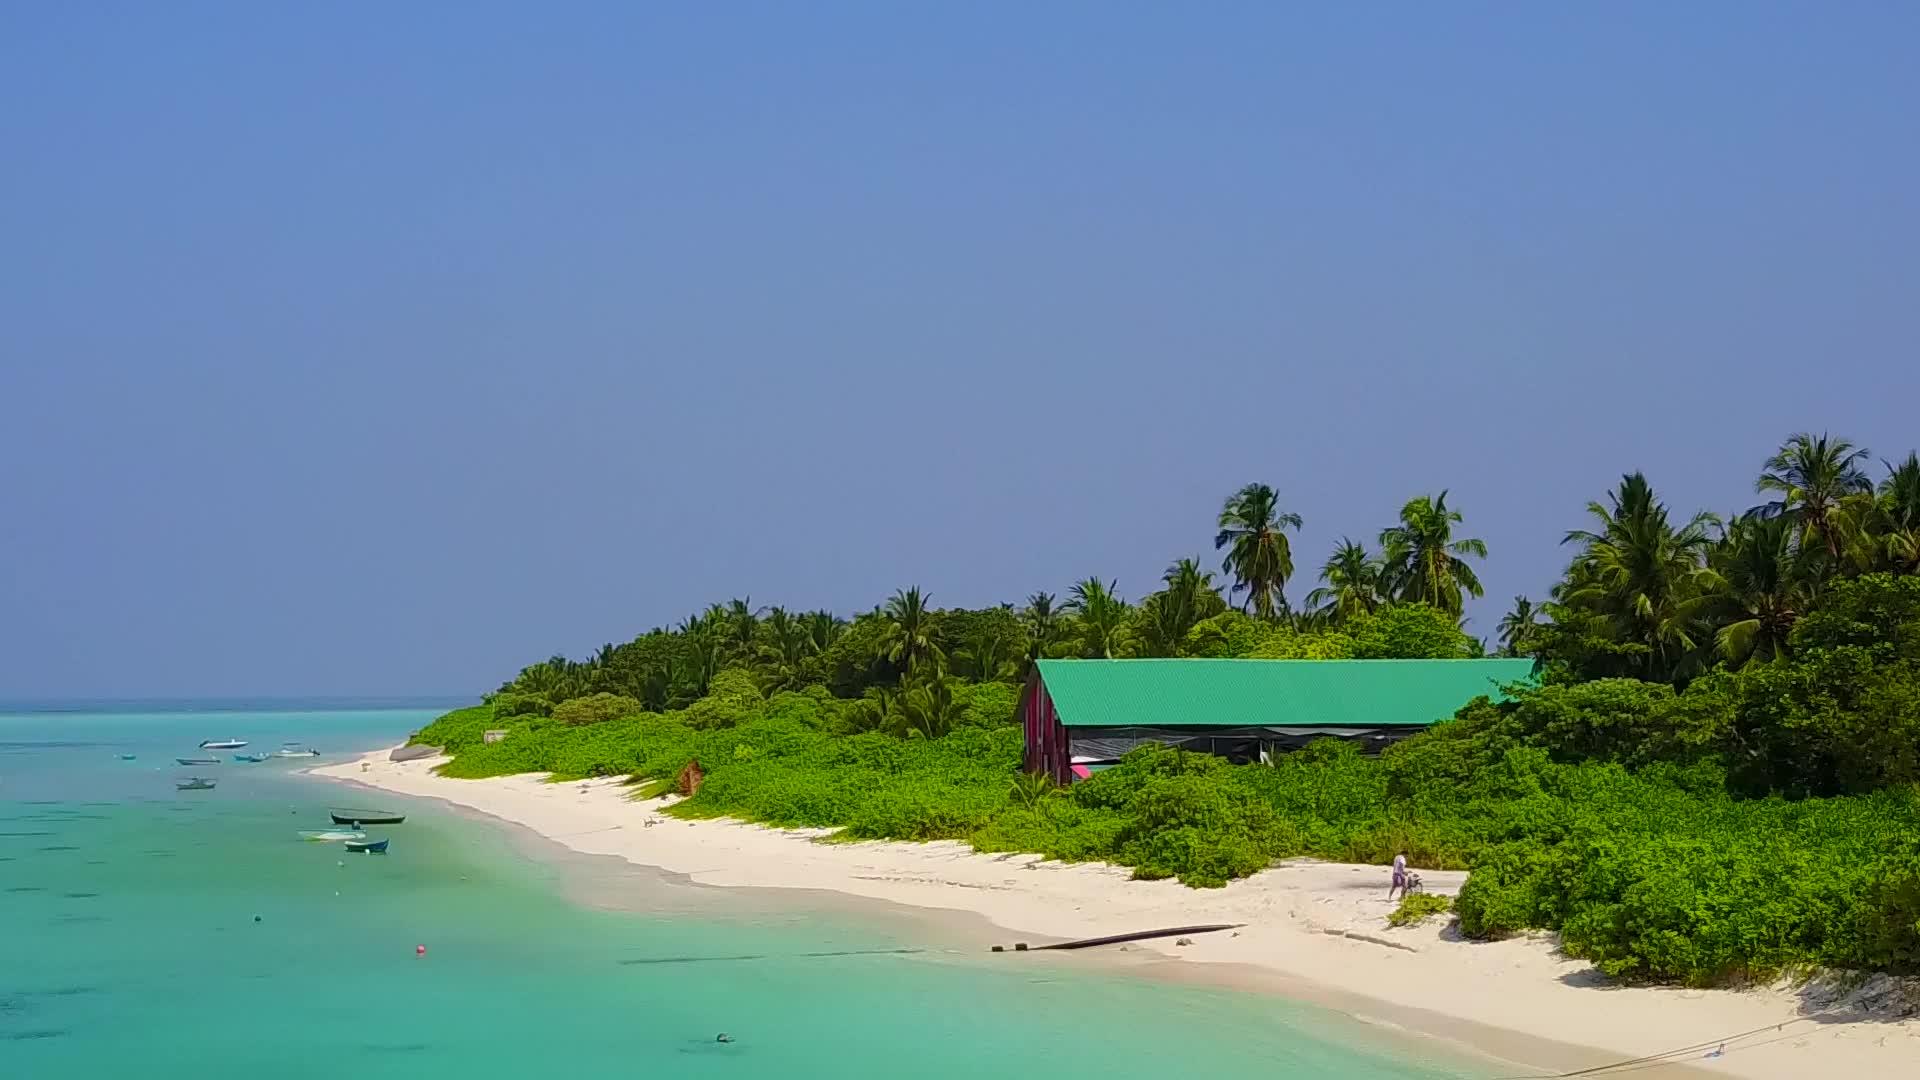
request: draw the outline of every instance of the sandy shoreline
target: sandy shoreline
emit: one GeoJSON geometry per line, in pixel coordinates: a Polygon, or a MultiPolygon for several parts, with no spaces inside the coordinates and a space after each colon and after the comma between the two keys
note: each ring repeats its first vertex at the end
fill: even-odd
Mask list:
{"type": "MultiPolygon", "coordinates": [[[[1179,960],[1175,972],[1277,990],[1446,1038],[1551,1073],[1701,1046],[1669,1060],[1686,1067],[1634,1068],[1634,1076],[1731,1076],[1767,1080],[1842,1075],[1859,1078],[1920,1075],[1920,1019],[1848,1009],[1822,1013],[1827,1000],[1782,989],[1735,992],[1603,987],[1585,963],[1560,957],[1544,939],[1475,943],[1457,940],[1435,922],[1423,928],[1388,929],[1383,869],[1309,862],[1289,863],[1219,890],[1192,890],[1173,882],[1131,882],[1125,869],[1096,864],[1064,865],[1028,855],[984,855],[958,843],[813,844],[817,832],[771,829],[730,821],[684,822],[659,814],[660,802],[636,803],[613,781],[555,784],[527,775],[476,781],[446,779],[430,771],[442,758],[394,764],[383,749],[354,762],[316,768],[316,775],[412,796],[437,798],[512,822],[576,851],[661,868],[705,885],[827,891],[908,906],[971,913],[1007,930],[1007,940],[1089,937],[1157,927],[1219,922],[1247,924],[1235,934],[1204,935],[1181,947],[1167,941],[1132,947],[1179,960]],[[1704,1056],[1726,1039],[1721,1056],[1704,1056]]],[[[1454,891],[1464,874],[1424,873],[1431,891],[1454,891]]]]}

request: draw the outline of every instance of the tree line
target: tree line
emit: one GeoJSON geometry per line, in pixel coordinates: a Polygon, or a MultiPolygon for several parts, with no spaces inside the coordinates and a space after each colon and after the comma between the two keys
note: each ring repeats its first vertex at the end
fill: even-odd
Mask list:
{"type": "Polygon", "coordinates": [[[1483,592],[1470,561],[1487,555],[1483,541],[1455,536],[1462,514],[1448,506],[1446,491],[1405,503],[1397,523],[1379,532],[1379,554],[1345,538],[1320,569],[1320,584],[1297,610],[1285,594],[1295,570],[1288,531],[1300,528],[1301,517],[1282,508],[1272,486],[1251,483],[1226,498],[1217,520],[1218,573],[1193,556],[1169,564],[1156,590],[1134,602],[1122,597],[1115,581],[1092,575],[1059,594],[1039,590],[1023,601],[978,609],[937,609],[918,585],[899,589],[881,605],[848,619],[826,610],[796,612],[738,597],[578,661],[557,655],[526,667],[497,690],[491,701],[500,715],[561,715],[597,718],[632,709],[660,712],[686,707],[708,695],[717,676],[731,667],[749,675],[763,694],[820,685],[837,696],[866,701],[872,728],[935,737],[952,729],[961,709],[953,692],[956,685],[1023,681],[1036,661],[1047,658],[1226,657],[1302,658],[1470,656],[1482,648],[1460,628],[1463,598],[1483,592]],[[553,710],[587,698],[608,698],[596,704],[553,710]]]}
{"type": "MultiPolygon", "coordinates": [[[[1066,589],[981,609],[938,609],[920,586],[901,588],[882,604],[849,619],[827,610],[798,612],[737,597],[579,661],[558,656],[530,665],[498,689],[503,713],[545,713],[571,699],[606,694],[654,712],[683,707],[707,695],[716,674],[731,666],[749,673],[763,692],[822,685],[837,696],[871,701],[874,726],[933,735],[949,729],[956,711],[950,683],[1020,682],[1038,659],[1215,656],[1294,658],[1471,656],[1485,648],[1460,628],[1464,601],[1484,594],[1475,565],[1489,557],[1486,543],[1465,533],[1463,516],[1445,491],[1408,500],[1372,546],[1344,536],[1318,567],[1317,584],[1296,608],[1287,595],[1296,573],[1292,536],[1304,523],[1269,484],[1253,482],[1227,496],[1215,522],[1218,572],[1194,556],[1173,561],[1150,594],[1129,602],[1113,580],[1091,575],[1066,589]]],[[[1920,572],[1920,456],[1886,463],[1878,480],[1867,471],[1870,454],[1843,438],[1796,433],[1765,461],[1754,488],[1768,499],[1734,514],[1701,512],[1677,521],[1641,473],[1627,474],[1615,490],[1589,505],[1590,524],[1562,537],[1574,554],[1544,603],[1520,596],[1496,626],[1500,653],[1536,658],[1549,681],[1626,677],[1681,686],[1710,671],[1788,655],[1793,627],[1838,582],[1874,573],[1920,572]]]]}
{"type": "Polygon", "coordinates": [[[1868,470],[1869,452],[1840,437],[1794,434],[1764,464],[1754,488],[1766,500],[1726,516],[1703,510],[1679,521],[1640,472],[1625,475],[1616,489],[1589,506],[1590,526],[1569,531],[1562,541],[1576,553],[1543,605],[1520,596],[1499,625],[1499,641],[1511,654],[1534,656],[1569,679],[1624,677],[1681,685],[1721,664],[1731,668],[1786,657],[1796,623],[1821,604],[1837,583],[1877,573],[1910,575],[1920,571],[1920,455],[1883,463],[1878,481],[1868,470]]]}

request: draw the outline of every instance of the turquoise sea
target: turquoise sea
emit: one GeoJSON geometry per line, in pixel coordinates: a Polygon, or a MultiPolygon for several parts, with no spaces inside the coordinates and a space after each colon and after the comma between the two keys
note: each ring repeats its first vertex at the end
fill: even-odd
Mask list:
{"type": "Polygon", "coordinates": [[[248,738],[253,752],[298,739],[336,759],[396,740],[435,715],[431,709],[271,710],[0,713],[0,1078],[455,1078],[628,1075],[670,1070],[674,1076],[782,1078],[1060,1076],[1124,1080],[1182,1075],[1394,1079],[1476,1076],[1349,1018],[1270,996],[1212,990],[951,946],[909,917],[883,917],[824,898],[702,888],[622,863],[560,855],[516,832],[432,804],[379,798],[407,812],[387,856],[354,855],[295,835],[325,825],[327,804],[365,805],[369,795],[298,775],[310,761],[177,767],[202,738],[248,738]],[[176,792],[173,780],[192,773],[217,777],[215,791],[176,792]]]}

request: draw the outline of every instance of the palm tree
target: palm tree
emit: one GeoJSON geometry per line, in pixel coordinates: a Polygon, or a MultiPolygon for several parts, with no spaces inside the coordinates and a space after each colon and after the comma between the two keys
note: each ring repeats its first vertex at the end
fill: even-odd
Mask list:
{"type": "Polygon", "coordinates": [[[1286,608],[1284,588],[1294,569],[1287,529],[1299,530],[1304,522],[1299,514],[1280,510],[1275,490],[1266,484],[1248,484],[1225,501],[1217,522],[1219,530],[1214,540],[1215,550],[1226,549],[1222,570],[1234,576],[1233,593],[1247,592],[1247,607],[1258,616],[1271,619],[1286,608]]]}
{"type": "Polygon", "coordinates": [[[1595,501],[1587,507],[1598,528],[1570,531],[1562,542],[1582,546],[1556,598],[1561,606],[1587,616],[1613,640],[1637,649],[1636,673],[1645,678],[1672,679],[1690,666],[1702,632],[1696,620],[1704,557],[1711,544],[1707,528],[1717,520],[1711,514],[1699,513],[1677,530],[1670,525],[1667,508],[1659,502],[1643,474],[1626,475],[1606,507],[1595,501]]]}
{"type": "Polygon", "coordinates": [[[656,665],[645,669],[640,681],[638,698],[646,710],[652,712],[664,712],[668,707],[672,698],[672,669],[665,665],[656,665]]]}
{"type": "Polygon", "coordinates": [[[1321,611],[1330,621],[1339,622],[1358,614],[1374,612],[1382,602],[1381,589],[1382,563],[1367,552],[1363,545],[1345,537],[1320,569],[1319,576],[1326,586],[1314,589],[1306,598],[1307,607],[1321,611]]]}
{"type": "Polygon", "coordinates": [[[861,699],[849,703],[841,713],[843,723],[850,733],[881,732],[888,730],[892,722],[897,695],[897,689],[884,685],[866,687],[861,699]]]}
{"type": "Polygon", "coordinates": [[[1788,516],[1796,522],[1803,546],[1811,539],[1824,547],[1831,562],[1839,561],[1843,539],[1836,511],[1849,496],[1870,492],[1873,484],[1858,464],[1867,457],[1867,451],[1844,439],[1796,433],[1768,460],[1755,488],[1759,493],[1774,492],[1780,497],[1753,509],[1760,516],[1788,516]]]}
{"type": "Polygon", "coordinates": [[[563,692],[567,681],[565,671],[568,661],[563,657],[557,655],[547,660],[524,667],[513,680],[502,687],[503,691],[539,696],[557,701],[556,692],[563,692]]]}
{"type": "Polygon", "coordinates": [[[1164,589],[1146,598],[1139,606],[1140,627],[1144,636],[1147,655],[1169,657],[1176,656],[1188,633],[1198,622],[1224,612],[1226,605],[1213,581],[1212,573],[1202,569],[1197,559],[1185,558],[1171,564],[1163,574],[1164,589]]]}
{"type": "Polygon", "coordinates": [[[809,651],[815,655],[824,654],[846,629],[847,623],[828,611],[820,610],[807,613],[801,618],[807,633],[809,651]]]}
{"type": "Polygon", "coordinates": [[[1480,598],[1484,590],[1465,558],[1486,558],[1486,544],[1478,538],[1453,539],[1453,526],[1462,523],[1462,515],[1446,506],[1447,490],[1435,497],[1420,496],[1406,503],[1400,511],[1400,525],[1384,529],[1379,537],[1383,550],[1382,589],[1400,601],[1424,602],[1457,618],[1463,611],[1463,593],[1480,598]]]}
{"type": "Polygon", "coordinates": [[[724,622],[728,642],[737,656],[751,660],[757,651],[759,623],[759,616],[765,609],[754,609],[749,598],[731,600],[724,610],[724,622]]]}
{"type": "Polygon", "coordinates": [[[717,634],[703,632],[686,635],[685,673],[688,682],[692,684],[696,698],[706,695],[713,679],[723,665],[725,644],[717,634]]]}
{"type": "Polygon", "coordinates": [[[932,637],[933,615],[928,605],[929,598],[917,586],[895,592],[885,606],[884,615],[888,622],[883,643],[886,658],[906,675],[911,675],[932,665],[936,670],[944,663],[945,656],[932,637]]]}
{"type": "Polygon", "coordinates": [[[939,674],[905,685],[894,701],[890,721],[896,734],[904,738],[939,738],[948,734],[958,725],[963,709],[953,695],[955,681],[939,674]]]}
{"type": "Polygon", "coordinates": [[[1920,453],[1911,453],[1899,466],[1886,461],[1889,474],[1879,487],[1877,506],[1881,533],[1880,542],[1886,558],[1892,569],[1904,573],[1920,572],[1920,453]]]}
{"type": "Polygon", "coordinates": [[[765,620],[765,628],[772,654],[785,669],[796,670],[812,649],[808,626],[783,608],[777,606],[768,610],[765,620]]]}
{"type": "Polygon", "coordinates": [[[1523,595],[1515,597],[1512,609],[1498,622],[1498,634],[1505,655],[1515,657],[1527,654],[1540,627],[1538,620],[1538,610],[1531,600],[1523,595]]]}
{"type": "Polygon", "coordinates": [[[1708,569],[1701,574],[1701,584],[1707,595],[1706,612],[1719,625],[1714,638],[1721,656],[1735,666],[1751,659],[1766,662],[1786,653],[1789,631],[1809,600],[1809,552],[1795,541],[1797,526],[1790,518],[1751,515],[1734,520],[1709,554],[1708,569]]]}
{"type": "Polygon", "coordinates": [[[1049,800],[1063,796],[1067,793],[1046,772],[1022,772],[1014,778],[1009,789],[1009,802],[1029,811],[1039,811],[1049,800]]]}
{"type": "Polygon", "coordinates": [[[1127,643],[1130,608],[1114,591],[1116,583],[1103,583],[1096,577],[1083,580],[1074,586],[1066,608],[1075,614],[1080,637],[1081,648],[1083,657],[1112,659],[1127,643]]]}
{"type": "Polygon", "coordinates": [[[1031,669],[1033,662],[1048,656],[1049,650],[1061,640],[1064,631],[1062,613],[1053,594],[1041,590],[1030,595],[1019,617],[1027,635],[1027,652],[1022,674],[1031,669]]]}
{"type": "Polygon", "coordinates": [[[994,623],[983,622],[977,626],[955,657],[959,669],[977,682],[986,682],[1013,677],[1017,671],[1015,660],[1018,643],[997,632],[994,623]]]}

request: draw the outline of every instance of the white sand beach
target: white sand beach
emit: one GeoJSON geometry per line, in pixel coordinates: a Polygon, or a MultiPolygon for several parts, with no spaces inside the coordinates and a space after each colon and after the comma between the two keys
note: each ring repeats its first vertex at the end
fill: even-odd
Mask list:
{"type": "MultiPolygon", "coordinates": [[[[1361,1015],[1444,1036],[1548,1074],[1676,1051],[1669,1066],[1633,1068],[1635,1077],[1718,1075],[1762,1079],[1920,1077],[1920,1019],[1902,993],[1882,979],[1851,991],[1775,988],[1741,991],[1609,987],[1583,962],[1561,957],[1546,937],[1490,943],[1463,941],[1435,920],[1422,928],[1390,929],[1384,868],[1296,860],[1215,891],[1129,880],[1128,870],[1100,864],[1067,865],[1028,855],[982,855],[959,843],[814,843],[815,831],[771,829],[732,821],[681,821],[658,813],[666,802],[632,802],[629,788],[613,781],[554,784],[532,775],[473,781],[442,778],[432,771],[443,757],[395,764],[381,750],[355,762],[317,768],[317,774],[410,796],[437,798],[518,824],[581,853],[616,856],[718,886],[826,890],[898,904],[979,914],[1007,931],[1007,941],[1080,938],[1191,924],[1242,923],[1239,932],[1197,935],[1184,947],[1168,939],[1131,947],[1176,959],[1175,972],[1285,990],[1361,1015]]],[[[1452,892],[1465,874],[1424,872],[1429,891],[1452,892]]]]}

